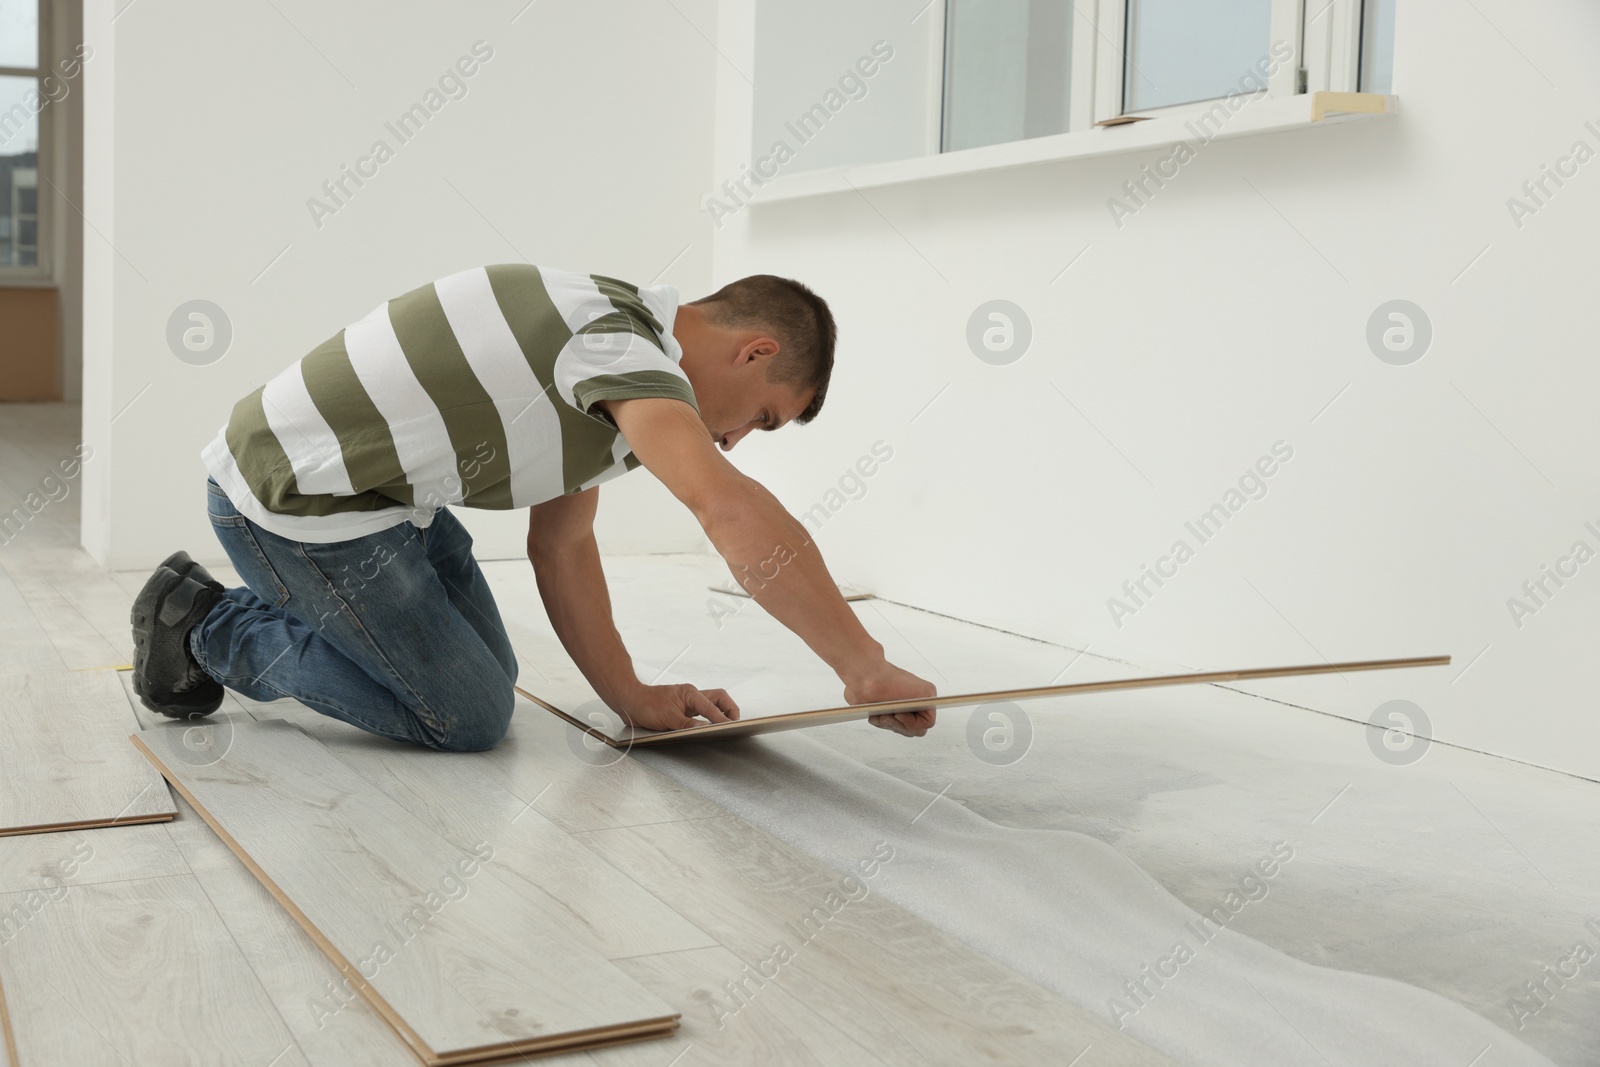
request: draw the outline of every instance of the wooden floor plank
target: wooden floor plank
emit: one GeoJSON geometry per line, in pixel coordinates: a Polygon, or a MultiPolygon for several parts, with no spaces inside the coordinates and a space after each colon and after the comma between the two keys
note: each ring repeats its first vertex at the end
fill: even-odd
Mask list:
{"type": "Polygon", "coordinates": [[[134,652],[129,616],[133,598],[81,549],[49,546],[0,552],[0,563],[34,613],[69,669],[112,667],[131,663],[134,652]]]}
{"type": "MultiPolygon", "coordinates": [[[[64,670],[66,665],[43,627],[31,611],[27,602],[7,573],[0,569],[0,676],[64,670]]],[[[0,552],[8,551],[8,547],[0,547],[0,552]]]]}
{"type": "Polygon", "coordinates": [[[15,1035],[6,998],[3,977],[0,977],[0,1067],[13,1067],[17,1064],[15,1035]]]}
{"type": "Polygon", "coordinates": [[[742,1067],[749,1064],[780,1065],[784,1067],[833,1067],[840,1064],[871,1066],[885,1063],[775,983],[765,983],[759,988],[745,976],[743,962],[728,950],[720,947],[683,951],[619,961],[618,966],[664,998],[687,1006],[682,1028],[664,1049],[640,1045],[595,1051],[590,1059],[604,1067],[660,1067],[677,1055],[698,1067],[742,1067]],[[729,998],[727,983],[745,981],[752,994],[737,1010],[729,1011],[722,1006],[729,998]]]}
{"type": "Polygon", "coordinates": [[[175,811],[170,794],[158,774],[127,745],[127,734],[134,721],[113,671],[58,672],[0,676],[0,835],[169,819],[175,811]]]}
{"type": "Polygon", "coordinates": [[[0,894],[115,881],[144,877],[161,877],[188,873],[185,865],[162,824],[146,824],[6,837],[0,839],[0,894]]]}
{"type": "Polygon", "coordinates": [[[427,1061],[444,1063],[674,1028],[676,1012],[564,930],[561,917],[518,891],[493,864],[496,846],[484,839],[467,851],[447,841],[363,780],[294,725],[277,720],[235,727],[225,757],[208,764],[162,763],[140,734],[134,740],[397,1032],[427,1061]]]}
{"type": "Polygon", "coordinates": [[[526,799],[503,788],[483,773],[484,754],[439,753],[418,746],[398,744],[351,728],[307,709],[291,720],[325,745],[328,751],[446,839],[467,851],[480,840],[494,841],[496,867],[516,884],[521,893],[545,896],[572,932],[584,938],[594,950],[609,959],[718,946],[715,940],[551,822],[526,799]]]}
{"type": "Polygon", "coordinates": [[[578,836],[674,908],[691,909],[704,898],[704,871],[719,870],[726,889],[717,894],[715,906],[691,914],[743,963],[701,1011],[737,1016],[771,990],[782,990],[885,1063],[1068,1063],[1092,1046],[1082,1065],[1157,1065],[1169,1061],[1076,1006],[1026,980],[871,892],[869,877],[845,883],[842,876],[731,816],[725,818],[591,831],[578,836]]]}
{"type": "Polygon", "coordinates": [[[17,1067],[70,1064],[74,1067],[161,1067],[205,1064],[220,1067],[288,1067],[306,1062],[193,877],[186,875],[70,887],[53,897],[37,891],[0,896],[0,912],[15,924],[14,934],[0,952],[0,975],[16,1040],[17,1067]]]}
{"type": "Polygon", "coordinates": [[[601,745],[585,742],[579,733],[549,713],[518,697],[510,732],[500,745],[481,756],[482,770],[515,795],[536,800],[535,807],[559,827],[570,832],[592,829],[721,816],[724,810],[713,803],[601,745]]]}
{"type": "Polygon", "coordinates": [[[82,422],[80,404],[54,403],[0,403],[0,487],[0,508],[22,507],[29,517],[18,535],[0,545],[0,552],[26,547],[75,544],[78,538],[82,478],[62,479],[60,463],[77,458],[82,422]]]}
{"type": "Polygon", "coordinates": [[[344,986],[340,973],[313,941],[189,805],[180,799],[178,817],[165,827],[180,855],[215,905],[218,914],[312,1067],[416,1067],[417,1058],[367,1002],[344,986]]]}

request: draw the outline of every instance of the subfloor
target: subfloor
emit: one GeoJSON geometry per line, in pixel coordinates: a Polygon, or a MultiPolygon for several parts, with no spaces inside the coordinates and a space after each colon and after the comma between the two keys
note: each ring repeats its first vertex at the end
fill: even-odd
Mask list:
{"type": "MultiPolygon", "coordinates": [[[[710,749],[640,754],[600,771],[636,766],[648,788],[710,804],[757,852],[783,849],[812,876],[852,862],[861,820],[896,814],[891,835],[908,862],[887,865],[874,897],[901,910],[950,965],[1011,977],[1032,1004],[1079,1005],[1104,1021],[1114,985],[1078,982],[1063,947],[1016,936],[1031,920],[1004,910],[1051,899],[1038,877],[1068,878],[1054,858],[1094,858],[1081,842],[1114,851],[1144,883],[1203,914],[1237,891],[1256,898],[1232,916],[1227,933],[1284,959],[1393,980],[1463,1008],[1496,1030],[1458,1060],[1476,1067],[1529,1060],[1504,1055],[1515,1041],[1561,1065],[1600,1064],[1600,958],[1550,979],[1580,941],[1600,951],[1600,784],[1436,744],[1414,765],[1392,766],[1373,757],[1363,727],[1222,687],[1210,686],[1029,703],[1020,757],[1017,724],[949,708],[927,738],[909,740],[855,722],[710,749]],[[1294,851],[1270,878],[1244,880],[1278,842],[1294,851]],[[1007,846],[1008,869],[993,869],[985,839],[1007,846]]],[[[280,1063],[415,1062],[378,1027],[345,1046],[306,1024],[284,989],[284,972],[313,973],[321,958],[285,923],[241,915],[239,900],[272,907],[187,810],[172,824],[0,840],[0,894],[31,887],[55,840],[88,840],[105,859],[85,877],[102,884],[211,873],[214,905],[240,945],[279,938],[279,955],[245,952],[296,1042],[280,1063]]],[[[607,559],[615,616],[642,673],[752,694],[784,711],[839,702],[838,684],[818,661],[726,662],[717,637],[696,641],[693,633],[752,635],[772,627],[759,606],[709,593],[729,575],[715,558],[658,556],[607,559]]],[[[0,670],[62,670],[114,665],[127,660],[126,609],[143,573],[106,574],[76,549],[76,495],[50,505],[0,553],[0,670]]],[[[1145,673],[1131,666],[965,625],[880,600],[855,605],[896,661],[935,680],[944,692],[1145,673]]],[[[798,1009],[752,1044],[710,1029],[643,1063],[1009,1062],[970,1042],[956,1050],[931,1039],[936,1018],[860,1029],[798,1009]],[[848,1030],[848,1055],[817,1034],[848,1030]]],[[[522,661],[522,685],[544,698],[582,703],[582,683],[555,653],[526,561],[485,563],[522,661]]],[[[73,447],[74,408],[0,405],[0,506],[22,499],[40,470],[73,447]]],[[[1207,958],[1143,1006],[1124,1031],[1179,1062],[1216,1062],[1216,1044],[1172,1047],[1171,1035],[1191,1025],[1183,999],[1210,983],[1207,958]]],[[[366,741],[288,700],[262,705],[230,698],[224,716],[294,718],[359,764],[366,741]]],[[[1277,1062],[1352,1063],[1297,1015],[1306,1048],[1277,1062]]],[[[529,705],[519,708],[517,730],[551,739],[549,718],[529,705]]],[[[17,1025],[82,1027],[77,1007],[58,1006],[58,1018],[22,1018],[17,1025]]],[[[1065,904],[1035,926],[1066,938],[1065,904]]],[[[1254,992],[1281,1017],[1280,991],[1270,984],[1254,992]]],[[[1130,952],[1119,973],[1134,974],[1146,957],[1130,952]]],[[[109,1041],[103,1062],[127,1062],[109,1041]]],[[[1082,1067],[1107,1050],[1084,1049],[1082,1067]]],[[[1392,986],[1397,1005],[1413,990],[1392,986]]],[[[726,891],[751,883],[748,869],[726,891]]]]}

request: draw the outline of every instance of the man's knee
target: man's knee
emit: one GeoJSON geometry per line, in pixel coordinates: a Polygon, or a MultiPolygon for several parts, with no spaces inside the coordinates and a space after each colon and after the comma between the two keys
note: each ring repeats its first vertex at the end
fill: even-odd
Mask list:
{"type": "Polygon", "coordinates": [[[471,706],[462,708],[453,715],[433,746],[443,751],[460,752],[477,752],[492,749],[503,739],[508,731],[515,702],[515,695],[509,683],[494,690],[492,696],[480,696],[471,706]]]}

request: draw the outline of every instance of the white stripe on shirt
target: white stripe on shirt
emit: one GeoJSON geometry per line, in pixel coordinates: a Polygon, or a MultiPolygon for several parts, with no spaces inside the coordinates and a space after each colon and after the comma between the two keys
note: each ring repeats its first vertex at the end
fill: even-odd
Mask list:
{"type": "Polygon", "coordinates": [[[338,439],[313,402],[305,384],[301,364],[297,363],[265,384],[262,395],[262,405],[268,424],[290,461],[294,471],[297,489],[302,494],[332,493],[352,496],[354,491],[344,464],[342,451],[338,439]]]}
{"type": "Polygon", "coordinates": [[[564,493],[560,418],[527,362],[495,296],[486,270],[481,267],[439,279],[434,285],[440,304],[463,354],[486,393],[494,399],[507,443],[512,500],[547,500],[564,493]]]}
{"type": "Polygon", "coordinates": [[[461,501],[463,494],[461,477],[456,471],[455,455],[443,417],[411,369],[395,333],[386,305],[345,330],[345,347],[353,369],[370,399],[388,424],[396,452],[419,509],[461,501]]]}

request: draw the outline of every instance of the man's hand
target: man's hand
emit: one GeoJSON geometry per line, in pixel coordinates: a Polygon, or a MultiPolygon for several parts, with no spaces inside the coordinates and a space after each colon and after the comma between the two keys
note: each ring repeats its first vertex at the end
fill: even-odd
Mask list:
{"type": "Polygon", "coordinates": [[[701,690],[688,683],[663,685],[641,685],[612,708],[630,725],[651,730],[674,730],[706,725],[693,717],[697,716],[713,723],[728,722],[739,718],[739,708],[726,691],[721,689],[701,690]]]}
{"type": "MultiPolygon", "coordinates": [[[[847,684],[845,694],[846,703],[857,704],[935,696],[938,692],[933,684],[884,660],[879,667],[847,684]]],[[[932,708],[870,716],[868,721],[875,726],[891,730],[906,736],[920,737],[935,725],[936,711],[932,708]]]]}
{"type": "MultiPolygon", "coordinates": [[[[718,450],[694,408],[681,401],[661,397],[597,401],[609,413],[636,456],[696,518],[740,585],[773,617],[804,640],[846,685],[846,700],[852,704],[891,699],[935,696],[933,685],[885,661],[882,645],[869,634],[841,595],[808,531],[759,483],[736,470],[718,450]]],[[[935,722],[932,708],[871,717],[872,724],[910,736],[922,736],[935,722]]],[[[657,705],[662,722],[687,708],[657,705]]]]}

